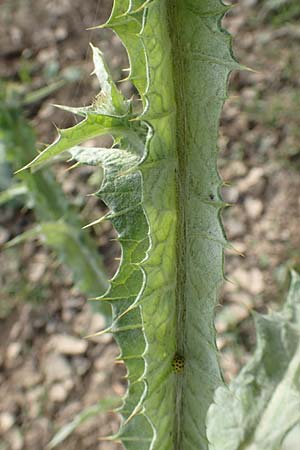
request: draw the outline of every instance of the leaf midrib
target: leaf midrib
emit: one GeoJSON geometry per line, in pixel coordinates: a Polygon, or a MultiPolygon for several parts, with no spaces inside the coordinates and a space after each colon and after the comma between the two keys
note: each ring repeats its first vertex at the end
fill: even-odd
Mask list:
{"type": "MultiPolygon", "coordinates": [[[[182,150],[186,148],[186,104],[183,89],[183,77],[184,73],[182,53],[182,49],[180,45],[180,37],[178,31],[178,21],[177,0],[168,0],[169,20],[168,26],[172,44],[174,81],[176,98],[177,109],[176,114],[176,142],[177,140],[176,153],[178,162],[177,177],[177,214],[178,218],[177,225],[177,242],[176,257],[177,261],[176,300],[177,317],[176,332],[176,346],[178,354],[185,360],[185,350],[186,308],[185,290],[186,278],[186,259],[185,250],[187,241],[186,238],[186,179],[187,175],[186,170],[186,156],[187,152],[182,150]]],[[[182,418],[183,384],[183,374],[179,374],[176,378],[175,398],[176,398],[174,425],[174,446],[175,450],[181,450],[182,430],[181,424],[182,418]]]]}

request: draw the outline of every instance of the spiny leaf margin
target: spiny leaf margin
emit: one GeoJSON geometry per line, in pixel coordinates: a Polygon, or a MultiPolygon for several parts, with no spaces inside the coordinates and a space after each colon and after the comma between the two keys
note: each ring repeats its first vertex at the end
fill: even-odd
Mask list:
{"type": "Polygon", "coordinates": [[[201,3],[191,0],[186,2],[168,1],[115,0],[112,15],[105,26],[111,27],[121,38],[128,52],[130,63],[130,76],[142,99],[143,111],[139,117],[132,117],[129,112],[107,110],[102,103],[73,111],[86,118],[76,128],[61,133],[62,142],[58,141],[35,160],[35,164],[97,135],[97,123],[103,131],[117,137],[121,152],[115,157],[104,151],[100,160],[106,174],[99,194],[111,210],[110,216],[117,231],[122,248],[122,261],[106,299],[112,303],[114,319],[110,331],[114,332],[121,349],[120,359],[125,360],[128,371],[129,388],[122,411],[124,422],[117,436],[128,450],[207,449],[205,418],[215,388],[221,381],[217,358],[213,320],[217,291],[223,275],[223,248],[226,244],[219,216],[223,203],[219,195],[220,181],[216,168],[218,124],[221,109],[227,94],[227,82],[230,71],[239,67],[232,57],[230,39],[220,27],[221,18],[228,9],[218,0],[206,0],[201,3]],[[172,362],[178,349],[184,354],[185,366],[182,373],[173,373],[172,362]],[[183,141],[179,139],[176,130],[182,131],[184,120],[179,112],[182,105],[188,111],[192,129],[184,129],[183,141]],[[174,7],[180,20],[174,21],[175,34],[168,18],[174,7]],[[182,30],[187,47],[178,44],[178,36],[182,30]],[[178,58],[181,65],[180,76],[173,76],[178,58]],[[187,250],[187,257],[178,247],[177,241],[187,250]],[[188,218],[184,226],[177,225],[184,217],[188,218]],[[185,94],[175,96],[174,82],[178,91],[185,94]],[[138,157],[133,166],[130,162],[132,156],[138,157]],[[199,35],[188,36],[198,28],[199,35]],[[178,197],[178,184],[184,186],[178,197]],[[190,197],[194,200],[181,208],[190,197]],[[188,276],[181,278],[180,270],[188,276]],[[207,117],[212,125],[207,128],[207,117]],[[138,128],[144,129],[143,133],[136,132],[138,128]],[[130,130],[125,137],[121,134],[130,130]],[[189,170],[192,176],[186,177],[189,170]],[[105,126],[108,121],[112,127],[105,126]]]}

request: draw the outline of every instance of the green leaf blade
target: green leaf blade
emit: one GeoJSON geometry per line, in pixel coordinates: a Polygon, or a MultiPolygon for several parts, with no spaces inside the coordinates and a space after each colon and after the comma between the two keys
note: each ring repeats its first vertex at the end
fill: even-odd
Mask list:
{"type": "Polygon", "coordinates": [[[257,340],[257,348],[252,358],[229,387],[221,387],[216,391],[214,403],[210,408],[208,414],[208,438],[210,442],[209,450],[276,450],[284,447],[285,438],[293,429],[298,430],[298,441],[300,437],[298,425],[300,420],[300,319],[300,276],[292,271],[291,284],[287,301],[280,313],[272,313],[267,316],[256,316],[257,340]]]}
{"type": "Polygon", "coordinates": [[[59,131],[59,135],[56,141],[40,153],[35,159],[18,171],[19,172],[39,165],[51,159],[65,151],[86,141],[93,138],[109,134],[116,136],[120,135],[123,130],[124,133],[124,123],[121,118],[110,116],[105,116],[101,114],[88,113],[85,119],[69,129],[61,130],[59,131]]]}
{"type": "MultiPolygon", "coordinates": [[[[111,302],[113,313],[112,330],[120,347],[120,358],[128,363],[128,395],[125,399],[122,425],[118,437],[128,450],[208,450],[205,419],[215,388],[222,383],[215,342],[214,315],[218,289],[223,279],[223,251],[226,241],[220,221],[221,202],[219,191],[221,183],[216,166],[219,117],[227,92],[227,83],[230,71],[237,66],[232,56],[229,37],[220,28],[221,17],[227,9],[219,0],[205,0],[200,4],[197,0],[127,1],[115,0],[112,15],[105,26],[110,26],[120,37],[127,50],[131,66],[129,76],[139,93],[144,108],[139,117],[128,117],[128,124],[133,124],[131,138],[119,137],[119,147],[85,157],[86,161],[98,159],[104,170],[104,180],[98,194],[112,211],[106,218],[111,218],[122,245],[122,255],[120,267],[113,279],[106,299],[111,302]],[[180,361],[181,370],[176,370],[176,360],[180,361]]],[[[83,141],[69,137],[73,147],[83,141]]],[[[92,136],[101,129],[92,128],[92,132],[80,131],[92,136]]]]}

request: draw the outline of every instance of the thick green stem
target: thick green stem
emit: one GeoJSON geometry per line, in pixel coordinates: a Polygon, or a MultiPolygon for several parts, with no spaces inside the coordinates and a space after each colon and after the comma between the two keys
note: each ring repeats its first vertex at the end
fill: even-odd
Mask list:
{"type": "Polygon", "coordinates": [[[215,343],[214,314],[219,286],[223,278],[223,248],[226,243],[219,217],[222,204],[219,194],[220,181],[217,169],[217,146],[219,117],[226,94],[228,71],[226,60],[218,61],[220,53],[224,52],[224,39],[218,27],[216,17],[220,15],[220,3],[215,1],[198,2],[193,1],[169,0],[169,30],[172,42],[173,58],[173,69],[177,109],[178,204],[177,289],[177,350],[184,360],[184,372],[178,375],[176,394],[175,441],[175,448],[179,450],[206,449],[207,445],[205,423],[207,410],[212,400],[214,391],[221,382],[221,376],[217,358],[217,351],[215,343]]]}

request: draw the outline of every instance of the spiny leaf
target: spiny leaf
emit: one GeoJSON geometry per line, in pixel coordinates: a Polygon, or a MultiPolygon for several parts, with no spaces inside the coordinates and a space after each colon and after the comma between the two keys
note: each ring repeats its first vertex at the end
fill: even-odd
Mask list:
{"type": "Polygon", "coordinates": [[[101,93],[99,94],[101,98],[100,102],[97,98],[97,103],[99,103],[104,113],[117,114],[122,116],[127,113],[128,107],[127,107],[123,96],[117,88],[115,84],[111,78],[105,63],[104,62],[102,53],[99,49],[90,44],[93,52],[94,70],[93,72],[97,77],[101,87],[101,93]]]}
{"type": "Polygon", "coordinates": [[[208,418],[208,438],[210,442],[209,449],[214,450],[272,450],[285,449],[293,450],[297,447],[284,445],[285,437],[295,429],[297,438],[300,443],[299,425],[300,421],[300,276],[292,271],[290,288],[287,301],[281,312],[271,313],[266,316],[255,315],[257,334],[257,347],[253,357],[243,369],[237,378],[227,387],[221,387],[216,391],[214,403],[209,409],[208,418]]]}
{"type": "Polygon", "coordinates": [[[149,85],[147,54],[144,42],[141,38],[145,17],[146,9],[141,12],[140,7],[146,2],[139,2],[135,9],[132,1],[123,9],[127,11],[126,15],[119,13],[123,6],[117,1],[115,1],[113,10],[111,16],[105,24],[99,26],[99,28],[108,27],[112,29],[121,39],[128,53],[129,63],[129,73],[128,77],[134,84],[140,95],[145,107],[146,103],[145,95],[148,89],[149,85]]]}
{"type": "Polygon", "coordinates": [[[59,130],[59,136],[55,142],[44,150],[31,162],[18,171],[17,173],[24,170],[38,165],[81,143],[89,139],[104,135],[110,134],[113,136],[118,136],[125,132],[126,130],[125,120],[118,117],[108,116],[91,112],[87,112],[85,119],[73,127],[65,130],[59,130]]]}
{"type": "Polygon", "coordinates": [[[106,300],[111,302],[113,313],[112,330],[120,347],[120,359],[124,360],[128,368],[128,394],[124,400],[122,427],[116,437],[129,450],[207,450],[205,419],[215,388],[222,382],[218,363],[213,320],[219,286],[223,278],[223,249],[226,244],[220,220],[220,210],[224,205],[219,194],[221,183],[216,166],[219,117],[227,92],[227,82],[230,71],[238,66],[232,56],[230,38],[220,27],[221,18],[227,9],[219,0],[163,0],[159,1],[127,0],[115,0],[111,16],[107,23],[120,37],[127,50],[130,63],[130,78],[139,92],[143,109],[139,117],[133,116],[130,107],[126,116],[101,116],[104,107],[113,104],[113,99],[99,97],[99,104],[80,112],[87,116],[70,134],[47,149],[38,160],[47,158],[105,132],[118,137],[118,149],[92,149],[90,156],[86,148],[70,152],[82,162],[98,162],[104,167],[104,179],[98,194],[111,210],[110,216],[122,246],[122,256],[119,270],[112,280],[106,300]],[[180,359],[182,370],[174,370],[176,357],[180,359]],[[110,127],[102,125],[111,119],[110,127]]]}
{"type": "MultiPolygon", "coordinates": [[[[131,215],[115,217],[114,224],[119,233],[127,230],[129,239],[123,243],[123,263],[112,285],[111,298],[120,298],[123,294],[127,301],[114,301],[116,318],[130,310],[132,304],[139,305],[144,333],[147,391],[141,386],[139,394],[129,392],[127,403],[139,405],[142,397],[145,421],[140,420],[146,430],[150,421],[154,435],[151,449],[206,447],[205,416],[216,385],[221,382],[216,356],[214,337],[213,314],[218,286],[222,278],[222,262],[223,248],[226,244],[219,221],[219,212],[223,205],[218,193],[220,182],[216,169],[216,145],[219,114],[226,95],[228,73],[237,66],[231,54],[229,37],[219,29],[220,16],[227,10],[217,2],[205,2],[199,6],[190,1],[186,4],[158,2],[140,2],[132,2],[128,7],[126,16],[113,14],[107,24],[120,36],[127,49],[131,68],[129,77],[138,89],[144,104],[143,118],[150,124],[151,136],[145,143],[145,153],[140,168],[142,175],[142,205],[148,221],[151,245],[141,266],[145,274],[145,284],[142,292],[137,288],[144,285],[138,271],[130,270],[130,257],[137,232],[131,215]],[[174,375],[172,363],[176,349],[184,356],[184,371],[174,375]],[[184,222],[176,232],[176,222],[178,218],[184,222]],[[188,129],[184,129],[185,117],[189,118],[188,129]],[[176,128],[182,131],[176,143],[176,128]],[[124,286],[120,282],[124,276],[129,275],[124,286]],[[179,238],[181,245],[178,251],[175,242],[179,238]],[[133,291],[137,297],[135,301],[129,296],[133,291]],[[202,100],[195,103],[195,92],[202,100]],[[179,204],[177,198],[177,180],[179,188],[179,204]],[[207,128],[207,116],[212,120],[207,128]],[[175,103],[176,86],[178,95],[175,103]]],[[[120,202],[115,201],[121,194],[121,187],[114,190],[114,173],[106,170],[105,182],[99,194],[113,211],[124,211],[124,199],[120,202]],[[110,198],[104,197],[107,189],[113,194],[110,198]]],[[[116,337],[127,360],[130,356],[130,346],[127,340],[130,333],[116,337]]],[[[126,448],[131,449],[138,438],[134,440],[122,440],[126,448]]],[[[144,217],[135,211],[134,219],[136,223],[144,217]]],[[[125,421],[121,436],[131,424],[125,421]]],[[[130,196],[128,206],[137,204],[130,196]]],[[[139,360],[134,347],[131,356],[139,360]]],[[[124,178],[124,188],[130,180],[124,178]]]]}

